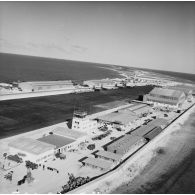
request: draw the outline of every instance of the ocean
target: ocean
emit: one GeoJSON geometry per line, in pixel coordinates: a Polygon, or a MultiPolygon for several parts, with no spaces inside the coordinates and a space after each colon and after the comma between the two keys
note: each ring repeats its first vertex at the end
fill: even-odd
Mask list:
{"type": "Polygon", "coordinates": [[[118,72],[103,68],[106,65],[101,64],[85,62],[66,60],[38,57],[28,56],[22,55],[8,54],[0,53],[0,82],[28,81],[35,81],[58,80],[73,80],[77,81],[94,79],[113,78],[121,78],[118,72]]]}
{"type": "Polygon", "coordinates": [[[116,71],[111,70],[112,68],[116,70],[116,69],[121,70],[130,71],[138,69],[160,74],[166,76],[170,76],[175,77],[181,80],[189,80],[195,83],[195,74],[178,73],[178,72],[165,71],[146,69],[142,69],[133,67],[115,66],[106,64],[102,64],[86,62],[58,59],[39,57],[21,55],[0,53],[0,82],[28,81],[56,80],[71,80],[78,81],[94,79],[113,78],[117,78],[115,77],[121,78],[122,76],[116,71]]]}

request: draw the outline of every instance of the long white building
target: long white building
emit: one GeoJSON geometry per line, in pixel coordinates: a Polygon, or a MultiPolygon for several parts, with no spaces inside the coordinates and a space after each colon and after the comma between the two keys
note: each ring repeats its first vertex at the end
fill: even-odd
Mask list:
{"type": "Polygon", "coordinates": [[[70,80],[65,80],[63,81],[46,81],[26,82],[22,82],[18,83],[18,87],[24,92],[35,92],[42,91],[59,90],[68,90],[75,89],[75,87],[72,81],[70,80]]]}
{"type": "Polygon", "coordinates": [[[108,89],[112,89],[116,88],[116,82],[112,81],[114,80],[108,79],[103,79],[101,80],[88,80],[83,82],[83,84],[89,86],[90,88],[99,89],[103,88],[108,89]]]}
{"type": "Polygon", "coordinates": [[[17,155],[21,156],[23,160],[29,160],[33,162],[38,163],[42,162],[51,158],[54,156],[55,146],[51,144],[41,142],[41,141],[36,140],[29,138],[25,138],[21,137],[13,141],[8,144],[9,148],[9,153],[13,155],[17,154],[17,155]]]}

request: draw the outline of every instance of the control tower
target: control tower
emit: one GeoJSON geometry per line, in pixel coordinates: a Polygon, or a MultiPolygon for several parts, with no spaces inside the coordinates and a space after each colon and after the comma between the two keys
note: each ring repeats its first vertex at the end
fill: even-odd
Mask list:
{"type": "Polygon", "coordinates": [[[72,124],[72,128],[73,130],[77,130],[81,131],[86,132],[97,129],[97,122],[96,120],[92,120],[88,118],[87,113],[88,112],[82,109],[78,109],[74,111],[73,115],[72,124]]]}

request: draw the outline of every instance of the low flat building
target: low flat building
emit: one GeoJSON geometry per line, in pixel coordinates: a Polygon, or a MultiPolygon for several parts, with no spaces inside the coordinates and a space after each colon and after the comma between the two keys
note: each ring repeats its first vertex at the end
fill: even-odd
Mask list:
{"type": "Polygon", "coordinates": [[[103,79],[101,80],[88,80],[83,82],[83,84],[95,89],[99,89],[103,88],[108,89],[112,89],[116,87],[116,84],[113,80],[109,79],[103,79]]]}
{"type": "Polygon", "coordinates": [[[148,94],[144,96],[144,101],[150,103],[152,103],[156,105],[165,106],[175,107],[177,108],[182,106],[183,102],[184,102],[186,97],[184,92],[176,90],[171,89],[159,88],[156,87],[148,94]]]}
{"type": "Polygon", "coordinates": [[[71,143],[67,149],[67,150],[72,149],[77,149],[80,143],[83,142],[87,141],[87,133],[81,131],[77,131],[72,129],[70,129],[67,127],[58,127],[53,131],[54,135],[56,135],[61,136],[65,138],[72,139],[75,141],[71,143]]]}
{"type": "Polygon", "coordinates": [[[90,87],[90,88],[97,89],[101,89],[102,87],[102,82],[101,84],[100,80],[86,80],[88,81],[84,81],[83,84],[84,85],[86,85],[90,87]]]}
{"type": "Polygon", "coordinates": [[[45,142],[43,143],[51,144],[55,146],[55,152],[63,153],[63,152],[67,151],[72,148],[72,145],[71,145],[75,140],[61,136],[53,134],[52,135],[44,136],[38,139],[38,141],[45,142]]]}
{"type": "Polygon", "coordinates": [[[81,161],[82,164],[86,166],[87,165],[94,168],[98,168],[105,171],[109,170],[112,166],[113,164],[112,162],[96,158],[88,157],[81,161]]]}
{"type": "Polygon", "coordinates": [[[29,160],[33,162],[38,163],[42,162],[51,158],[54,156],[55,146],[55,145],[50,144],[46,143],[36,140],[29,138],[25,138],[21,137],[13,141],[8,144],[10,154],[14,155],[16,154],[22,158],[24,160],[29,160]]]}
{"type": "Polygon", "coordinates": [[[121,155],[123,155],[129,152],[130,151],[132,151],[132,153],[146,143],[146,140],[143,138],[138,136],[134,136],[126,134],[126,135],[122,137],[119,139],[113,141],[103,146],[104,150],[115,153],[121,155]]]}
{"type": "Polygon", "coordinates": [[[160,118],[156,119],[155,119],[147,124],[148,125],[144,125],[138,128],[132,132],[131,131],[131,135],[139,136],[143,136],[145,135],[157,127],[161,127],[161,128],[166,126],[168,123],[168,121],[164,119],[160,118]]]}
{"type": "Polygon", "coordinates": [[[155,127],[155,128],[151,130],[151,131],[144,135],[144,138],[150,141],[151,140],[161,133],[163,130],[161,127],[155,127]]]}
{"type": "Polygon", "coordinates": [[[94,154],[96,157],[101,158],[105,160],[109,160],[113,162],[117,162],[121,160],[122,156],[123,155],[117,154],[116,154],[112,152],[101,150],[100,150],[95,153],[94,154]]]}
{"type": "Polygon", "coordinates": [[[133,112],[126,110],[122,110],[124,111],[118,111],[114,112],[101,116],[98,117],[98,120],[105,121],[105,122],[114,123],[125,126],[129,125],[129,124],[137,119],[137,116],[132,113],[133,112]]]}
{"type": "Polygon", "coordinates": [[[152,108],[146,104],[140,104],[142,103],[138,104],[135,104],[132,106],[128,108],[128,109],[134,113],[135,115],[140,117],[141,115],[142,117],[142,114],[148,113],[152,111],[152,108]]]}
{"type": "Polygon", "coordinates": [[[67,127],[56,127],[58,128],[54,129],[53,133],[57,135],[72,139],[77,140],[79,139],[87,136],[87,133],[79,131],[73,130],[74,129],[70,129],[67,127]]]}
{"type": "Polygon", "coordinates": [[[62,81],[38,81],[26,82],[22,82],[18,83],[18,87],[24,92],[38,92],[42,91],[59,90],[66,90],[64,89],[70,90],[75,89],[75,87],[71,80],[66,80],[62,81]]]}

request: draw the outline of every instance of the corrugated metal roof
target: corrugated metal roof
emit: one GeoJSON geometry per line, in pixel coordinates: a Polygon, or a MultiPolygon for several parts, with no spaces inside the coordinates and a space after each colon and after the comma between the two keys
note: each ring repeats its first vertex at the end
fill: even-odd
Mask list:
{"type": "Polygon", "coordinates": [[[160,127],[157,127],[155,128],[151,131],[145,135],[144,134],[144,138],[146,138],[150,140],[151,140],[155,137],[164,130],[160,127]]]}
{"type": "Polygon", "coordinates": [[[113,163],[109,161],[104,160],[96,158],[89,157],[85,159],[81,162],[83,162],[94,166],[107,170],[111,167],[113,163]]]}
{"type": "Polygon", "coordinates": [[[122,155],[116,154],[108,151],[100,150],[96,153],[96,154],[100,156],[108,158],[114,160],[115,161],[119,161],[117,160],[121,159],[122,155]]]}
{"type": "Polygon", "coordinates": [[[53,134],[59,135],[61,136],[70,138],[75,140],[79,138],[83,137],[87,135],[86,133],[70,129],[67,127],[57,127],[53,132],[55,133],[53,134]]]}
{"type": "Polygon", "coordinates": [[[40,142],[42,141],[34,140],[35,139],[20,137],[22,138],[19,138],[14,141],[9,143],[8,146],[13,147],[17,149],[19,149],[35,155],[38,155],[50,150],[53,150],[55,147],[56,146],[51,144],[40,142]]]}
{"type": "Polygon", "coordinates": [[[64,80],[60,81],[31,81],[27,82],[29,81],[25,82],[21,82],[18,84],[23,84],[38,85],[48,85],[63,84],[72,84],[72,81],[70,80],[64,80]]]}
{"type": "Polygon", "coordinates": [[[132,132],[131,131],[131,135],[142,136],[144,136],[145,135],[156,127],[162,126],[167,124],[168,122],[167,120],[162,118],[157,118],[159,119],[155,119],[147,124],[148,125],[144,125],[132,132]]]}
{"type": "Polygon", "coordinates": [[[153,126],[149,125],[144,125],[146,126],[142,126],[131,133],[131,135],[142,136],[143,136],[149,132],[154,128],[156,128],[152,125],[153,126]]]}
{"type": "Polygon", "coordinates": [[[126,111],[128,112],[123,111],[123,112],[118,111],[120,112],[115,112],[111,113],[101,116],[98,117],[98,119],[111,122],[118,122],[122,124],[126,125],[135,120],[136,118],[137,120],[137,116],[130,114],[130,112],[126,111]]]}
{"type": "Polygon", "coordinates": [[[119,150],[121,154],[122,154],[132,146],[140,140],[143,140],[143,138],[138,136],[135,136],[127,134],[126,135],[119,139],[115,141],[110,143],[111,144],[107,144],[107,149],[109,150],[113,150],[111,151],[117,150],[115,151],[119,150]]]}
{"type": "Polygon", "coordinates": [[[144,113],[150,111],[152,108],[150,106],[146,105],[144,106],[139,108],[132,111],[137,115],[141,115],[139,114],[144,113]]]}
{"type": "Polygon", "coordinates": [[[177,90],[162,88],[156,88],[158,87],[155,88],[148,94],[152,95],[156,95],[165,96],[179,98],[182,94],[183,92],[177,90]]]}
{"type": "Polygon", "coordinates": [[[178,100],[170,99],[163,98],[159,97],[155,97],[148,95],[147,96],[147,100],[160,103],[172,105],[177,105],[178,104],[178,100]]]}
{"type": "Polygon", "coordinates": [[[158,118],[153,120],[148,124],[152,125],[157,126],[167,125],[168,124],[168,120],[167,120],[163,118],[158,118]]]}
{"type": "Polygon", "coordinates": [[[129,110],[133,111],[141,108],[146,106],[148,105],[142,104],[134,104],[133,106],[129,107],[129,110]]]}
{"type": "Polygon", "coordinates": [[[71,143],[75,141],[75,140],[68,138],[66,138],[62,136],[52,134],[52,135],[45,136],[43,137],[38,139],[39,141],[54,145],[56,146],[56,149],[60,148],[71,143]]]}
{"type": "Polygon", "coordinates": [[[186,86],[169,86],[165,88],[170,89],[181,91],[185,93],[187,96],[191,91],[192,93],[192,89],[186,88],[186,86]]]}

